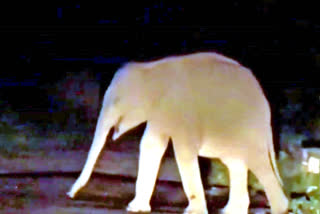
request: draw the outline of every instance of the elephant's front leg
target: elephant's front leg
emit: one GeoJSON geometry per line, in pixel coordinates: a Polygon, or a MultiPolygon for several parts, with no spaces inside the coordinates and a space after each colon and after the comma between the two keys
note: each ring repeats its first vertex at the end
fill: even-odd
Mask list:
{"type": "Polygon", "coordinates": [[[189,203],[187,208],[185,209],[184,214],[208,214],[205,196],[201,178],[199,165],[197,148],[195,147],[195,143],[191,142],[187,137],[181,137],[183,136],[178,137],[176,136],[173,140],[173,145],[176,159],[181,178],[184,190],[187,197],[189,203]]]}
{"type": "Polygon", "coordinates": [[[169,137],[157,132],[152,126],[152,124],[148,124],[141,141],[140,148],[139,163],[138,170],[138,174],[136,184],[135,198],[130,202],[127,208],[127,211],[134,212],[151,212],[150,201],[154,188],[162,157],[168,145],[169,137]]]}

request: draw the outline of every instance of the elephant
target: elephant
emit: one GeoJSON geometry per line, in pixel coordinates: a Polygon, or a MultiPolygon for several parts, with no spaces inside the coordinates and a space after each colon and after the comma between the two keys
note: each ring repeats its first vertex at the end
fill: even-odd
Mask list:
{"type": "Polygon", "coordinates": [[[229,197],[228,203],[221,211],[226,214],[247,214],[250,201],[248,194],[247,183],[248,170],[251,170],[263,186],[270,205],[272,214],[283,214],[288,212],[288,199],[282,188],[283,184],[277,168],[272,136],[271,115],[269,104],[260,84],[250,70],[234,60],[216,52],[197,52],[188,54],[171,56],[148,62],[130,62],[118,69],[105,93],[92,144],[84,167],[80,175],[67,194],[70,198],[74,198],[77,192],[88,182],[99,154],[104,146],[106,138],[111,128],[115,130],[112,137],[114,140],[129,130],[145,122],[147,124],[139,146],[139,157],[138,172],[135,189],[135,198],[127,205],[127,211],[134,212],[151,212],[150,203],[162,158],[171,139],[178,168],[181,178],[183,188],[188,200],[188,205],[184,211],[185,214],[208,214],[203,186],[199,169],[198,156],[210,158],[218,158],[228,167],[230,184],[229,197]]]}

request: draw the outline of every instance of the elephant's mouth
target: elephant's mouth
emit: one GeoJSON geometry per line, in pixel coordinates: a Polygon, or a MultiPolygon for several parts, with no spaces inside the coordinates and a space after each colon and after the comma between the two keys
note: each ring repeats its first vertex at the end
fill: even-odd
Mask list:
{"type": "Polygon", "coordinates": [[[113,127],[114,127],[114,131],[112,139],[113,138],[114,141],[119,135],[119,127],[121,123],[122,119],[123,121],[123,116],[120,116],[116,122],[113,127]]]}

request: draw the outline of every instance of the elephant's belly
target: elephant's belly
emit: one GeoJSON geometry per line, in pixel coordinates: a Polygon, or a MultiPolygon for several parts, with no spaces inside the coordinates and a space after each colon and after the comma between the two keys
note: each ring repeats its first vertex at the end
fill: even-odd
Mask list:
{"type": "Polygon", "coordinates": [[[229,131],[229,135],[224,135],[224,136],[217,134],[217,136],[208,138],[204,138],[198,152],[199,156],[210,158],[224,158],[228,157],[239,158],[243,159],[253,152],[260,143],[253,140],[254,136],[253,135],[249,136],[244,133],[238,133],[236,134],[229,131]]]}
{"type": "MultiPolygon", "coordinates": [[[[200,149],[199,150],[198,155],[203,157],[210,158],[220,158],[231,155],[230,150],[232,146],[231,147],[231,143],[226,143],[225,146],[219,145],[220,143],[215,145],[209,144],[202,145],[200,149]]],[[[233,149],[233,154],[234,152],[234,147],[233,149]]]]}

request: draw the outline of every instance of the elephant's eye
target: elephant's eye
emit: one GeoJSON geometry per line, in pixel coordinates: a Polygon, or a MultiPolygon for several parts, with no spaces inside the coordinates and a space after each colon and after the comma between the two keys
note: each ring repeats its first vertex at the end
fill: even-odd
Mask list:
{"type": "Polygon", "coordinates": [[[115,105],[119,102],[120,98],[119,97],[115,97],[112,101],[112,104],[115,105]]]}

